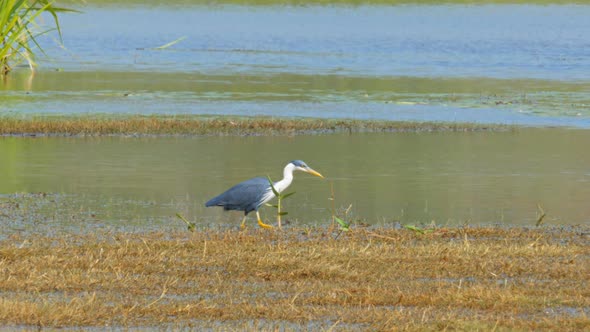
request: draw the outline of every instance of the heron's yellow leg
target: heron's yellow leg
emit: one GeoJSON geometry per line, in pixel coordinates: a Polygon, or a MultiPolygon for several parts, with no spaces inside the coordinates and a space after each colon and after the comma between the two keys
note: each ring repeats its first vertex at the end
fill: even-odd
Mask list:
{"type": "Polygon", "coordinates": [[[258,221],[258,225],[263,228],[268,229],[273,229],[273,226],[263,223],[263,221],[262,221],[258,211],[256,211],[256,213],[258,221]]]}
{"type": "Polygon", "coordinates": [[[247,218],[245,215],[241,223],[240,228],[241,230],[245,229],[246,225],[245,227],[246,218],[247,218]]]}

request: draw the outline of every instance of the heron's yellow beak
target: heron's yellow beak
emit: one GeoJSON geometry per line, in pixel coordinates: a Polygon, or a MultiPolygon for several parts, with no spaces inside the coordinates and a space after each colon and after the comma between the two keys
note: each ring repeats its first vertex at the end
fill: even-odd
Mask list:
{"type": "Polygon", "coordinates": [[[306,172],[313,175],[317,176],[321,178],[324,178],[324,176],[323,176],[318,172],[310,168],[308,168],[304,170],[306,171],[306,172]]]}

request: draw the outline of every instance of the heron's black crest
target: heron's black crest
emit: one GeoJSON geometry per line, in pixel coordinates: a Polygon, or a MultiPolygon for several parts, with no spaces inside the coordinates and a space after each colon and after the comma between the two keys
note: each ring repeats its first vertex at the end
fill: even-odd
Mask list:
{"type": "Polygon", "coordinates": [[[308,168],[308,166],[304,161],[300,160],[294,160],[290,162],[292,164],[299,167],[308,168]]]}

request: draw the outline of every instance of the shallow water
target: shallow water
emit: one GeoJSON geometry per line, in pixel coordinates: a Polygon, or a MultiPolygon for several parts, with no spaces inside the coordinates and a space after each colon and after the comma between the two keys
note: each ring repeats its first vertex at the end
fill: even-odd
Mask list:
{"type": "MultiPolygon", "coordinates": [[[[540,213],[538,205],[548,214],[543,221],[548,224],[576,224],[589,222],[590,173],[589,132],[584,130],[524,129],[510,132],[449,133],[404,133],[277,137],[195,137],[141,138],[119,137],[83,138],[0,138],[0,153],[4,159],[0,166],[0,205],[3,211],[0,217],[6,231],[45,229],[90,230],[103,227],[142,231],[156,229],[186,227],[174,216],[178,212],[201,226],[237,226],[242,216],[237,212],[223,212],[218,208],[204,208],[204,202],[236,183],[254,176],[270,176],[276,180],[282,175],[282,168],[289,160],[300,158],[326,176],[327,181],[299,172],[289,190],[297,193],[284,202],[289,218],[296,225],[326,224],[331,218],[330,184],[333,183],[339,214],[352,203],[348,218],[372,224],[415,224],[435,222],[442,225],[479,224],[534,225],[540,213]]],[[[273,209],[264,206],[261,211],[267,221],[272,222],[273,209]]]]}
{"type": "MultiPolygon", "coordinates": [[[[308,117],[467,122],[590,128],[590,5],[497,5],[475,6],[449,5],[360,6],[191,6],[181,2],[169,7],[147,5],[84,7],[84,13],[62,15],[64,49],[55,46],[50,39],[41,40],[51,60],[40,60],[40,70],[32,77],[25,68],[18,68],[0,83],[0,116],[99,114],[197,114],[308,117]],[[162,50],[155,48],[184,36],[178,44],[162,50]]],[[[382,134],[293,137],[95,138],[0,138],[0,218],[8,231],[65,229],[91,231],[99,227],[139,230],[184,227],[174,216],[178,211],[200,225],[236,225],[241,215],[203,208],[203,202],[234,184],[255,175],[278,177],[286,161],[301,157],[330,178],[327,182],[299,173],[292,189],[298,193],[286,202],[289,218],[299,224],[325,223],[331,217],[330,182],[335,186],[337,210],[352,206],[349,219],[360,219],[370,224],[412,223],[533,225],[543,209],[547,212],[546,223],[572,224],[588,222],[590,134],[585,130],[525,129],[514,132],[382,134]]],[[[265,208],[263,214],[269,218],[273,211],[265,208]]]]}
{"type": "Polygon", "coordinates": [[[590,60],[587,56],[590,38],[589,6],[501,6],[443,6],[429,6],[292,7],[288,6],[253,7],[227,6],[101,8],[84,8],[84,14],[64,15],[62,25],[67,52],[52,53],[58,67],[65,69],[128,70],[216,73],[245,73],[250,72],[315,74],[338,74],[354,76],[482,77],[499,78],[526,78],[568,80],[590,80],[590,60]],[[165,50],[152,49],[182,37],[186,37],[176,45],[165,50]]]}
{"type": "Polygon", "coordinates": [[[110,114],[214,114],[337,117],[412,121],[450,121],[590,128],[590,5],[497,5],[475,6],[450,5],[356,6],[189,6],[182,4],[174,6],[130,6],[83,7],[83,14],[62,15],[62,27],[65,50],[56,46],[50,39],[41,41],[52,60],[40,62],[40,72],[32,79],[25,68],[19,68],[0,85],[0,115],[105,113],[110,114]],[[155,48],[182,37],[186,38],[164,50],[155,48]]]}

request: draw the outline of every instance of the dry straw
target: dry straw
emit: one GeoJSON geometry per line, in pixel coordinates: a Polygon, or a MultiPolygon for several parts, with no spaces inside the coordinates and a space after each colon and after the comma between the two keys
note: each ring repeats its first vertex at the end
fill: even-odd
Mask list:
{"type": "Polygon", "coordinates": [[[505,130],[511,127],[470,124],[436,123],[419,123],[403,122],[315,119],[294,119],[258,117],[254,118],[208,117],[193,116],[183,117],[148,116],[137,116],[110,118],[80,117],[46,117],[39,116],[22,119],[11,117],[0,118],[0,135],[78,135],[87,136],[110,135],[259,135],[351,132],[386,132],[409,131],[468,131],[505,130]]]}
{"type": "Polygon", "coordinates": [[[177,328],[182,327],[249,330],[302,329],[435,330],[453,329],[464,330],[589,330],[590,292],[588,285],[590,270],[590,228],[567,229],[439,228],[425,235],[406,229],[352,229],[337,238],[325,228],[303,229],[290,228],[280,231],[249,229],[245,231],[207,230],[173,233],[131,233],[13,237],[0,242],[0,325],[17,327],[140,327],[177,328]]]}

